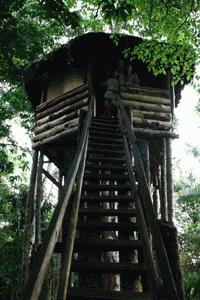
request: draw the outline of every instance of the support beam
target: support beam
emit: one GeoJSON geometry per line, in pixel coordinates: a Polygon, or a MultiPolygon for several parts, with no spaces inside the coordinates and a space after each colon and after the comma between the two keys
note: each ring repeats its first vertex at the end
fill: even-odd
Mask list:
{"type": "Polygon", "coordinates": [[[167,195],[168,213],[168,221],[171,223],[173,223],[173,183],[172,166],[172,154],[171,143],[171,139],[169,138],[167,139],[166,140],[166,155],[167,173],[167,195]]]}
{"type": "Polygon", "coordinates": [[[161,204],[161,219],[165,221],[167,220],[167,210],[166,206],[167,202],[167,195],[166,178],[166,140],[164,137],[163,141],[162,150],[162,154],[161,171],[161,200],[160,198],[161,204]]]}
{"type": "Polygon", "coordinates": [[[34,151],[33,153],[32,160],[32,166],[30,179],[28,197],[27,195],[26,209],[25,218],[24,239],[23,251],[22,264],[22,286],[24,287],[26,284],[29,274],[30,261],[30,257],[32,249],[32,245],[31,241],[33,232],[33,219],[35,207],[35,196],[34,198],[35,193],[36,177],[37,171],[38,155],[38,151],[34,151]]]}
{"type": "Polygon", "coordinates": [[[37,174],[36,191],[36,201],[35,220],[35,250],[37,249],[41,242],[41,206],[43,195],[42,178],[43,160],[43,155],[40,151],[39,157],[37,170],[37,174]]]}
{"type": "Polygon", "coordinates": [[[62,186],[60,183],[60,182],[57,181],[47,170],[43,169],[42,171],[47,178],[54,184],[59,188],[63,187],[62,186]]]}

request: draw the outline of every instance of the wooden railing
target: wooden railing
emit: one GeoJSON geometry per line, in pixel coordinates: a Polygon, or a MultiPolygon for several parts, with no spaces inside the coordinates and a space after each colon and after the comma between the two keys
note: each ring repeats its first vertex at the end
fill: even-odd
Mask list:
{"type": "MultiPolygon", "coordinates": [[[[158,264],[159,268],[159,273],[163,282],[163,287],[165,291],[166,296],[164,296],[164,300],[179,300],[179,299],[171,270],[168,259],[167,255],[158,224],[152,203],[151,197],[144,168],[139,148],[133,127],[130,122],[121,100],[118,97],[118,111],[119,119],[121,119],[121,126],[123,126],[123,132],[126,132],[126,137],[129,145],[131,149],[130,155],[134,157],[134,162],[135,170],[137,178],[139,199],[136,194],[136,205],[138,205],[138,210],[140,213],[140,226],[143,226],[145,224],[141,224],[146,220],[148,228],[149,228],[153,239],[153,247],[156,254],[156,260],[158,264]]],[[[129,174],[130,182],[134,183],[134,179],[135,175],[131,166],[131,160],[127,162],[129,174]]],[[[148,241],[146,229],[145,225],[143,229],[144,240],[148,241]]],[[[150,245],[147,243],[147,254],[150,258],[151,254],[150,245]]],[[[153,264],[151,267],[154,272],[155,272],[153,264]]],[[[158,299],[162,299],[160,295],[158,299]]],[[[136,187],[133,186],[134,190],[136,187]]]]}
{"type": "Polygon", "coordinates": [[[39,105],[36,109],[36,124],[35,135],[33,139],[33,148],[38,148],[48,143],[54,142],[70,133],[77,131],[79,126],[79,117],[81,109],[86,109],[88,105],[89,93],[89,88],[87,83],[81,86],[59,96],[55,98],[49,100],[39,105]]]}
{"type": "Polygon", "coordinates": [[[120,88],[120,98],[125,107],[129,108],[130,117],[134,127],[136,133],[144,135],[162,137],[167,137],[176,138],[177,136],[173,131],[172,116],[171,101],[169,93],[167,90],[162,90],[144,87],[142,86],[135,87],[122,85],[120,88]]]}
{"type": "MultiPolygon", "coordinates": [[[[51,257],[52,257],[59,233],[62,227],[64,217],[68,207],[70,198],[77,175],[81,177],[84,171],[84,166],[86,157],[87,145],[90,124],[93,113],[94,101],[93,96],[91,96],[91,100],[88,109],[80,139],[77,150],[66,180],[65,185],[63,192],[63,196],[59,201],[56,207],[54,212],[48,229],[45,236],[42,244],[39,248],[36,254],[34,259],[35,263],[30,273],[30,276],[25,287],[22,299],[25,300],[34,300],[38,299],[47,273],[51,257]]],[[[78,186],[76,186],[76,191],[80,191],[81,187],[80,186],[81,180],[78,180],[78,186]]],[[[70,264],[70,256],[68,259],[68,264],[70,264]]]]}

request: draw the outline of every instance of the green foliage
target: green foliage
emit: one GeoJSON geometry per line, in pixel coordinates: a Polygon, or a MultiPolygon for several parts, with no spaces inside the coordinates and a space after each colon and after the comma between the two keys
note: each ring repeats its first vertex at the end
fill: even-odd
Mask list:
{"type": "Polygon", "coordinates": [[[175,185],[175,189],[177,196],[177,212],[176,216],[179,226],[179,240],[181,255],[181,261],[182,265],[186,297],[187,300],[195,300],[199,299],[200,295],[200,257],[199,253],[200,245],[200,185],[198,181],[190,174],[189,176],[181,180],[175,185]]]}
{"type": "MultiPolygon", "coordinates": [[[[154,0],[150,1],[138,0],[83,0],[79,1],[67,0],[0,0],[0,141],[0,284],[2,288],[0,298],[5,299],[19,299],[19,288],[22,241],[24,215],[27,190],[26,181],[29,163],[26,158],[27,149],[19,149],[18,145],[10,136],[11,121],[16,117],[20,118],[21,125],[31,134],[33,127],[33,116],[31,108],[27,101],[23,86],[23,77],[24,71],[29,64],[40,59],[48,52],[54,49],[62,43],[63,38],[67,39],[91,30],[98,31],[111,31],[116,44],[115,33],[123,33],[136,34],[147,40],[134,49],[127,49],[124,54],[132,58],[136,57],[147,64],[149,69],[156,75],[165,74],[167,70],[171,70],[175,84],[184,80],[190,81],[192,77],[193,64],[199,62],[199,15],[199,1],[195,0],[180,1],[178,0],[168,1],[154,0]]],[[[194,287],[199,283],[194,263],[191,268],[191,263],[196,262],[196,251],[199,246],[194,233],[199,229],[199,216],[195,211],[199,209],[197,205],[199,189],[194,195],[194,189],[187,193],[184,188],[188,187],[185,181],[181,186],[179,192],[179,209],[183,214],[186,225],[180,238],[184,264],[187,268],[186,290],[191,297],[197,293],[194,287]],[[191,261],[187,253],[192,255],[191,261]]],[[[44,221],[42,227],[46,228],[53,206],[47,202],[43,208],[44,221]]]]}
{"type": "Polygon", "coordinates": [[[96,23],[100,21],[104,23],[104,28],[109,26],[111,31],[115,33],[124,32],[132,34],[136,34],[142,37],[146,40],[134,49],[127,49],[124,54],[132,59],[136,57],[147,64],[149,69],[156,75],[161,74],[166,74],[166,70],[171,70],[173,77],[174,83],[183,83],[184,79],[188,81],[192,79],[193,68],[194,64],[200,62],[199,50],[200,42],[199,38],[200,20],[200,5],[199,1],[187,0],[189,1],[163,1],[159,0],[147,1],[136,0],[132,1],[128,0],[115,1],[89,0],[84,0],[81,5],[90,13],[87,13],[88,18],[96,19],[96,23]]]}
{"type": "Polygon", "coordinates": [[[0,189],[0,284],[1,282],[0,297],[2,299],[19,299],[20,291],[21,262],[23,239],[23,225],[24,221],[25,205],[27,194],[27,186],[20,183],[18,178],[12,178],[11,176],[9,181],[7,177],[5,178],[1,178],[0,189]]]}

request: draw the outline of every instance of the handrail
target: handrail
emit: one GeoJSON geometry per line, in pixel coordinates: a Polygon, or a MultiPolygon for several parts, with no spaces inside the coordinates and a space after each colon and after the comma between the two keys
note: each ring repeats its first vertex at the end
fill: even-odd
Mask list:
{"type": "Polygon", "coordinates": [[[144,254],[148,263],[147,262],[147,267],[150,275],[149,280],[149,284],[151,285],[153,293],[155,297],[155,299],[157,299],[161,300],[161,296],[160,289],[161,291],[162,282],[159,277],[153,258],[149,236],[146,222],[142,206],[137,188],[136,183],[135,175],[133,171],[133,166],[131,158],[131,154],[129,148],[128,142],[126,136],[126,135],[123,129],[123,124],[122,119],[120,114],[118,117],[121,130],[123,137],[124,151],[125,155],[126,163],[129,179],[130,186],[136,209],[136,214],[137,222],[139,226],[140,230],[140,234],[143,240],[144,246],[144,254]]]}
{"type": "Polygon", "coordinates": [[[154,245],[154,249],[155,249],[160,271],[167,296],[167,299],[172,300],[179,300],[174,280],[168,260],[167,255],[160,231],[159,227],[154,210],[151,199],[151,197],[143,164],[139,148],[132,124],[130,122],[121,100],[120,100],[119,96],[117,101],[118,107],[118,111],[123,121],[125,127],[127,131],[127,136],[129,143],[132,145],[132,149],[137,177],[139,192],[147,221],[153,235],[155,241],[154,245]]]}
{"type": "Polygon", "coordinates": [[[25,288],[22,299],[25,300],[34,300],[38,299],[47,273],[50,260],[52,256],[57,239],[62,226],[62,224],[69,202],[73,187],[76,177],[81,161],[84,156],[84,150],[88,149],[85,146],[87,141],[89,128],[93,112],[94,98],[92,94],[85,121],[83,129],[75,156],[72,164],[69,171],[65,184],[65,188],[63,192],[63,196],[58,203],[55,209],[47,232],[43,243],[36,253],[36,257],[34,267],[30,275],[25,288]]]}

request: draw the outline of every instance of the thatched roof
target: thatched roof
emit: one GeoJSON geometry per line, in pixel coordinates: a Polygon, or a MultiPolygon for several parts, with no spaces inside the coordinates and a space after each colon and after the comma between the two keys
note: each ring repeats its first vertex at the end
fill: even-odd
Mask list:
{"type": "MultiPolygon", "coordinates": [[[[138,45],[142,40],[141,38],[127,35],[118,35],[118,44],[116,45],[111,38],[110,34],[100,32],[98,33],[88,33],[74,39],[49,54],[43,59],[33,64],[27,68],[24,78],[25,78],[25,85],[28,96],[34,107],[39,104],[39,100],[41,97],[42,89],[45,83],[51,78],[65,71],[71,63],[76,66],[81,67],[87,67],[88,62],[92,62],[95,66],[100,66],[102,63],[107,66],[111,66],[112,64],[116,64],[119,59],[123,57],[122,50],[138,45]]],[[[156,87],[162,88],[162,84],[164,76],[155,77],[151,74],[147,74],[147,69],[144,64],[136,60],[136,69],[140,70],[141,74],[145,76],[146,81],[151,78],[154,77],[155,88],[156,87]]],[[[176,86],[176,105],[179,101],[181,91],[183,86],[176,86]]]]}

